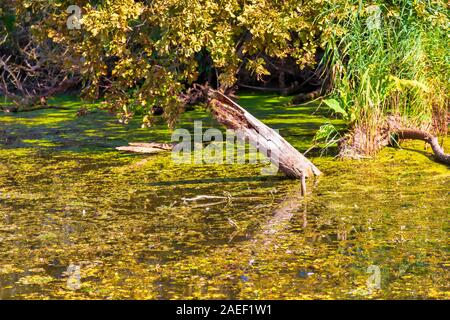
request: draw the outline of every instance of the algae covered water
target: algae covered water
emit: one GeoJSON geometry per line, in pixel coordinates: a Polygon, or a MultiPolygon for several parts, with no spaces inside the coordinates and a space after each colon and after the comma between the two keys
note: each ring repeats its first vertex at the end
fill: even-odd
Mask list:
{"type": "MultiPolygon", "coordinates": [[[[181,299],[204,298],[244,299],[413,298],[448,298],[448,215],[450,211],[450,169],[434,161],[422,142],[405,142],[398,148],[386,148],[375,158],[362,161],[343,161],[334,159],[333,150],[322,155],[316,150],[308,156],[324,173],[317,182],[308,182],[309,193],[304,199],[299,196],[299,184],[282,176],[260,176],[260,165],[247,164],[219,165],[181,165],[172,162],[170,153],[148,156],[119,153],[113,148],[134,141],[170,141],[170,134],[163,122],[150,129],[139,128],[139,118],[127,126],[120,125],[113,116],[100,110],[78,118],[75,113],[82,103],[69,97],[61,97],[51,102],[65,108],[0,115],[0,299],[32,298],[65,299],[181,299]]],[[[286,106],[288,98],[242,94],[240,103],[271,127],[278,129],[285,138],[302,152],[308,149],[316,129],[326,121],[316,105],[286,106]]],[[[220,127],[200,109],[184,113],[179,127],[191,128],[194,120],[202,120],[206,127],[220,127]]],[[[444,149],[450,151],[450,139],[445,138],[444,149]]]]}

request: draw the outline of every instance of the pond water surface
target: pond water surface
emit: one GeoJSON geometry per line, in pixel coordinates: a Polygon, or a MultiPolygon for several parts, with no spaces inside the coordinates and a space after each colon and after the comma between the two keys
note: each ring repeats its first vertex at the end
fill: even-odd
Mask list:
{"type": "MultiPolygon", "coordinates": [[[[139,128],[139,118],[128,126],[118,124],[114,117],[98,110],[78,119],[74,114],[81,102],[63,97],[52,102],[67,108],[0,116],[0,299],[150,299],[215,298],[235,299],[422,298],[449,298],[448,223],[450,192],[450,169],[434,161],[422,142],[404,142],[400,148],[386,148],[376,158],[362,161],[334,160],[332,150],[327,156],[314,151],[308,156],[325,174],[317,181],[308,183],[309,193],[305,199],[300,198],[298,182],[286,179],[282,176],[260,176],[261,165],[182,165],[172,163],[170,153],[151,156],[133,155],[116,152],[113,148],[131,141],[170,141],[170,134],[162,122],[150,130],[139,128]],[[194,197],[217,196],[191,201],[194,197]]],[[[240,103],[269,125],[277,129],[300,151],[308,149],[314,132],[325,120],[322,114],[313,114],[317,106],[290,107],[285,105],[287,98],[242,95],[240,103]]],[[[185,114],[179,126],[191,128],[193,119],[203,119],[205,128],[217,126],[203,111],[195,110],[185,114]]],[[[450,138],[443,142],[446,150],[450,150],[450,138]]]]}

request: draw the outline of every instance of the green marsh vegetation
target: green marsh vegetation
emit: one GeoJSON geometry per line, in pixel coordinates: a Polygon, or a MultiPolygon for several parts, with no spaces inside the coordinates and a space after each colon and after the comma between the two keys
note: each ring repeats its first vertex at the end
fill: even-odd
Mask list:
{"type": "MultiPolygon", "coordinates": [[[[327,44],[325,61],[332,70],[330,77],[333,84],[331,93],[339,102],[343,110],[339,110],[353,131],[348,142],[355,153],[374,155],[382,146],[379,141],[389,116],[395,122],[414,128],[423,128],[434,133],[446,135],[447,131],[447,120],[449,81],[448,19],[446,6],[439,6],[438,2],[430,3],[419,1],[400,1],[385,3],[370,6],[368,2],[360,1],[356,11],[351,11],[340,3],[336,3],[329,9],[337,15],[335,23],[336,28],[332,33],[327,44]]],[[[323,12],[324,17],[329,13],[323,12]]]]}

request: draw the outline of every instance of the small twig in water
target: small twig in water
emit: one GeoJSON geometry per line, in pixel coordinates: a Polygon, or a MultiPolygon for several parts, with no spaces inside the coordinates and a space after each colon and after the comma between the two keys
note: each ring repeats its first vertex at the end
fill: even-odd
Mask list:
{"type": "Polygon", "coordinates": [[[227,217],[228,222],[234,227],[238,230],[239,230],[239,227],[236,222],[232,220],[233,219],[227,217]]]}
{"type": "Polygon", "coordinates": [[[220,196],[201,195],[200,195],[197,196],[193,198],[181,198],[181,200],[186,201],[196,201],[206,199],[228,199],[228,197],[220,196]]]}

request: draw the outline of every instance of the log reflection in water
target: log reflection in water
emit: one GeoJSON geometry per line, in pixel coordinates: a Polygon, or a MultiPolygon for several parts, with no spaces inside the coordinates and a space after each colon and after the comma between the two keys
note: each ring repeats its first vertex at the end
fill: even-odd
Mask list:
{"type": "MultiPolygon", "coordinates": [[[[302,187],[300,182],[297,187],[289,193],[274,212],[272,217],[266,224],[262,226],[261,231],[257,233],[253,240],[254,243],[252,251],[254,255],[250,263],[251,264],[257,260],[258,256],[262,255],[268,250],[272,249],[276,244],[278,235],[289,226],[291,220],[295,214],[300,212],[303,207],[302,215],[303,221],[302,227],[304,228],[308,225],[307,216],[307,200],[310,194],[302,195],[302,187]]],[[[319,179],[315,179],[312,191],[315,189],[319,179]]]]}

